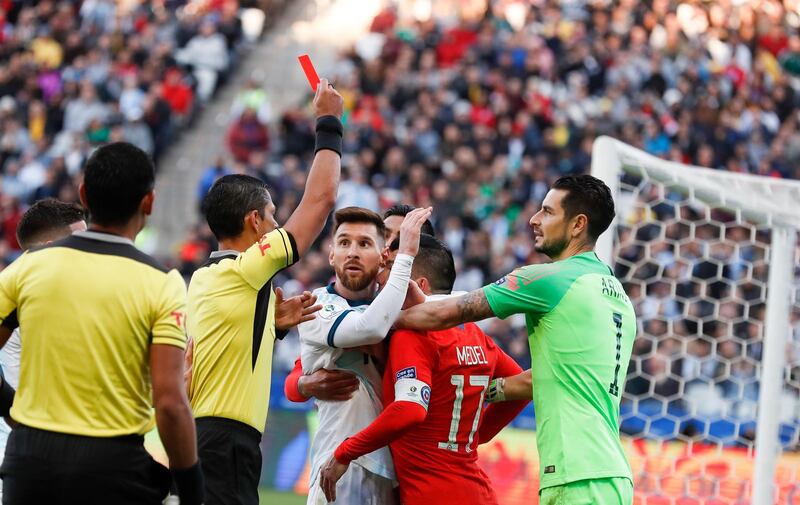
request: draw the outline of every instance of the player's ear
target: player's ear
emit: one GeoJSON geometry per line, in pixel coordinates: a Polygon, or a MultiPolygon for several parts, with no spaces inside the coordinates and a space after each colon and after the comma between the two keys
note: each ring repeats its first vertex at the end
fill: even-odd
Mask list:
{"type": "Polygon", "coordinates": [[[388,246],[386,246],[382,249],[381,254],[381,261],[380,266],[381,268],[385,268],[389,255],[389,250],[388,246]]]}
{"type": "Polygon", "coordinates": [[[427,295],[431,293],[430,288],[430,284],[426,277],[420,277],[416,279],[415,280],[421,291],[427,295]]]}
{"type": "Polygon", "coordinates": [[[577,238],[583,234],[588,232],[588,217],[584,214],[579,214],[572,219],[571,233],[573,238],[577,238]]]}
{"type": "Polygon", "coordinates": [[[329,263],[332,268],[334,265],[334,246],[332,242],[331,245],[329,247],[329,263]]]}
{"type": "Polygon", "coordinates": [[[260,216],[257,210],[253,210],[246,214],[244,218],[243,229],[245,230],[249,229],[258,235],[259,227],[259,220],[260,216]]]}
{"type": "Polygon", "coordinates": [[[152,190],[146,194],[142,199],[140,203],[140,208],[145,215],[151,215],[155,198],[155,190],[152,190]]]}
{"type": "Polygon", "coordinates": [[[79,186],[79,198],[82,206],[86,209],[88,209],[88,203],[86,197],[86,192],[85,185],[82,181],[79,186]]]}

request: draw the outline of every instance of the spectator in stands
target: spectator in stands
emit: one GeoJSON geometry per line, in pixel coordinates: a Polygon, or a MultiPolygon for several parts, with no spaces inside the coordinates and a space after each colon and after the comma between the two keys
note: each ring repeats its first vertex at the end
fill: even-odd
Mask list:
{"type": "Polygon", "coordinates": [[[197,93],[200,100],[207,101],[216,89],[220,73],[228,69],[229,59],[228,49],[225,37],[217,31],[217,27],[213,19],[209,17],[201,22],[199,32],[190,39],[186,46],[177,53],[176,58],[180,61],[192,66],[194,76],[198,82],[197,93]]]}
{"type": "Polygon", "coordinates": [[[227,145],[236,162],[247,163],[252,153],[257,152],[266,152],[269,147],[269,133],[266,125],[262,124],[258,119],[256,111],[250,108],[246,108],[241,115],[230,127],[227,134],[227,145]]]}
{"type": "Polygon", "coordinates": [[[161,88],[161,96],[169,105],[172,110],[178,118],[185,118],[191,111],[194,98],[194,93],[191,87],[185,82],[181,71],[177,68],[171,68],[165,72],[165,76],[161,88]]]}
{"type": "Polygon", "coordinates": [[[197,198],[198,202],[201,202],[216,180],[222,177],[233,173],[226,165],[222,156],[218,157],[213,165],[206,169],[202,176],[198,187],[197,198]]]}
{"type": "Polygon", "coordinates": [[[368,184],[365,170],[361,166],[353,165],[346,170],[347,177],[340,184],[337,198],[336,207],[338,209],[352,206],[366,208],[377,212],[379,209],[378,197],[376,191],[368,184]]]}
{"type": "Polygon", "coordinates": [[[98,99],[97,92],[93,83],[89,81],[82,81],[80,88],[80,96],[72,100],[68,101],[64,113],[64,129],[73,132],[85,132],[90,123],[95,119],[102,122],[106,120],[110,113],[108,107],[98,99]]]}
{"type": "Polygon", "coordinates": [[[238,117],[247,109],[251,109],[255,111],[259,121],[263,124],[268,124],[271,118],[271,108],[266,91],[261,87],[255,79],[248,79],[243,89],[237,95],[231,108],[231,113],[234,118],[238,117]]]}

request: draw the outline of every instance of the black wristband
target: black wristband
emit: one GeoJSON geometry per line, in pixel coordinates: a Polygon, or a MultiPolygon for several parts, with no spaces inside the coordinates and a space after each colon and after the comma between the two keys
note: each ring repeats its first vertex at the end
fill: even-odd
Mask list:
{"type": "Polygon", "coordinates": [[[330,115],[318,117],[316,124],[316,131],[315,154],[322,149],[332,150],[341,156],[343,141],[343,127],[341,121],[334,116],[330,115]]]}
{"type": "Polygon", "coordinates": [[[2,380],[2,385],[0,385],[0,416],[5,417],[9,417],[11,408],[14,400],[15,391],[7,381],[4,377],[2,380]]]}
{"type": "Polygon", "coordinates": [[[179,470],[175,469],[171,470],[172,476],[178,491],[181,505],[201,505],[204,500],[204,478],[199,461],[194,465],[186,469],[179,470]]]}

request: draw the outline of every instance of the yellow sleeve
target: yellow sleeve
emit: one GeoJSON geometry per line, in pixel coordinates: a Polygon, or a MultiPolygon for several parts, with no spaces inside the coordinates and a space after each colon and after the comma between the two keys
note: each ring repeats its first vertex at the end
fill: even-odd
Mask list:
{"type": "Polygon", "coordinates": [[[261,289],[275,274],[295,263],[299,257],[294,239],[291,234],[281,227],[264,235],[260,240],[237,257],[237,266],[241,275],[250,286],[257,290],[261,289]]]}
{"type": "Polygon", "coordinates": [[[163,344],[170,345],[185,349],[186,345],[186,286],[180,274],[175,270],[171,270],[167,275],[159,298],[157,302],[155,318],[152,329],[152,344],[163,344]]]}
{"type": "Polygon", "coordinates": [[[0,325],[12,330],[19,326],[17,314],[18,300],[18,279],[22,265],[26,259],[26,255],[24,255],[0,272],[0,325]]]}

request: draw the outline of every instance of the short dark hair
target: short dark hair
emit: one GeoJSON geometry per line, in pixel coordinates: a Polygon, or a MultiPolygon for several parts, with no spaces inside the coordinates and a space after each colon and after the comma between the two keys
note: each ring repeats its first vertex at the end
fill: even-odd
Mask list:
{"type": "Polygon", "coordinates": [[[333,230],[334,235],[340,226],[345,223],[363,223],[375,225],[379,236],[383,239],[385,230],[385,226],[381,217],[378,213],[368,209],[360,207],[346,207],[338,210],[334,213],[333,230]]]}
{"type": "Polygon", "coordinates": [[[218,240],[236,237],[241,234],[244,228],[244,217],[254,210],[258,211],[260,216],[264,218],[264,209],[272,200],[266,183],[252,176],[237,174],[223,176],[217,180],[203,199],[201,208],[211,230],[218,240]]]}
{"type": "Polygon", "coordinates": [[[609,227],[615,216],[615,205],[610,189],[603,181],[589,174],[563,176],[556,180],[551,189],[563,190],[567,192],[561,203],[568,219],[580,214],[586,215],[588,220],[588,234],[593,243],[609,227]]]}
{"type": "MultiPolygon", "coordinates": [[[[397,204],[388,208],[383,215],[383,219],[393,216],[399,216],[404,217],[408,215],[411,211],[416,210],[414,206],[406,204],[397,204]]],[[[432,224],[430,220],[426,220],[421,227],[421,232],[435,237],[435,232],[432,224]]]]}
{"type": "Polygon", "coordinates": [[[153,190],[155,182],[155,169],[152,161],[146,153],[132,144],[124,142],[117,142],[102,146],[91,155],[86,163],[84,181],[87,205],[92,222],[103,225],[124,225],[134,216],[143,198],[153,190]]]}
{"type": "MultiPolygon", "coordinates": [[[[452,291],[456,276],[453,254],[447,245],[430,235],[422,233],[420,237],[420,246],[412,267],[412,278],[425,277],[430,282],[432,294],[448,294],[452,291]]],[[[399,248],[399,239],[395,239],[389,247],[393,252],[399,248]]]]}
{"type": "Polygon", "coordinates": [[[387,209],[383,214],[383,218],[385,219],[392,216],[399,216],[404,217],[416,208],[412,205],[404,204],[395,204],[387,209]]]}
{"type": "Polygon", "coordinates": [[[54,235],[67,229],[73,224],[86,219],[86,213],[83,207],[75,203],[62,202],[53,198],[46,198],[36,202],[23,214],[16,228],[17,239],[23,249],[26,250],[48,240],[52,240],[54,235]]]}

